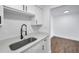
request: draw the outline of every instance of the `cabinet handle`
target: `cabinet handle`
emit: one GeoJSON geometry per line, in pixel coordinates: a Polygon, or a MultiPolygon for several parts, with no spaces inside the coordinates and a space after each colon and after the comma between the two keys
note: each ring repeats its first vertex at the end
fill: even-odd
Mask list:
{"type": "Polygon", "coordinates": [[[44,41],[46,41],[45,39],[44,41]]]}
{"type": "Polygon", "coordinates": [[[27,11],[27,6],[25,5],[23,5],[23,11],[27,11]]]}
{"type": "Polygon", "coordinates": [[[44,50],[44,45],[42,45],[42,50],[44,50]]]}
{"type": "Polygon", "coordinates": [[[26,7],[26,12],[27,10],[27,5],[26,7]]]}
{"type": "Polygon", "coordinates": [[[24,9],[24,4],[23,6],[23,11],[24,9]]]}

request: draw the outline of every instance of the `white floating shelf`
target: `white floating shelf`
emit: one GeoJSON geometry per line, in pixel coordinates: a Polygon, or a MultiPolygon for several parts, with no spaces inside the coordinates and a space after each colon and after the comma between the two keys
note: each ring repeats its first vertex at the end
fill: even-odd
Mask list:
{"type": "Polygon", "coordinates": [[[31,26],[33,30],[33,31],[38,32],[39,30],[42,26],[42,24],[33,24],[35,25],[31,25],[31,26]]]}

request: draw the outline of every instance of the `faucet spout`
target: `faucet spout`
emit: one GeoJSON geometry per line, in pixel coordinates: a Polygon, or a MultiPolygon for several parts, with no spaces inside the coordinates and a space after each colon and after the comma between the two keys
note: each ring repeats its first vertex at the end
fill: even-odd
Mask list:
{"type": "Polygon", "coordinates": [[[21,39],[25,38],[23,36],[23,28],[25,25],[25,35],[27,35],[27,25],[26,24],[22,24],[21,27],[21,34],[20,39],[21,39]]]}

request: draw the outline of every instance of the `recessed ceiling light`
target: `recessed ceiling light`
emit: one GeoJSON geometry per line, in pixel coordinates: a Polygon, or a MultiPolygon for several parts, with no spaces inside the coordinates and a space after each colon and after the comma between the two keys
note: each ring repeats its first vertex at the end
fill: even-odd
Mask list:
{"type": "Polygon", "coordinates": [[[69,11],[64,11],[64,13],[69,13],[69,11]]]}

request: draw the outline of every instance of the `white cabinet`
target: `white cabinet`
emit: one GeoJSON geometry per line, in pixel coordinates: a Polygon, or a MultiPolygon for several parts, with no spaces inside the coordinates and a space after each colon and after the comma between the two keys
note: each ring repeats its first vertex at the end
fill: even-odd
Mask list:
{"type": "Polygon", "coordinates": [[[27,12],[35,14],[35,10],[33,5],[27,5],[27,12]]]}
{"type": "Polygon", "coordinates": [[[47,40],[45,39],[37,43],[30,48],[23,51],[22,53],[46,53],[47,51],[47,40]]]}
{"type": "Polygon", "coordinates": [[[7,6],[7,5],[2,6],[4,7],[4,12],[6,16],[8,16],[8,17],[13,17],[14,18],[18,17],[19,19],[23,19],[26,20],[27,19],[27,20],[32,20],[32,18],[34,18],[35,16],[34,14],[28,13],[24,9],[26,6],[24,7],[22,5],[17,5],[15,6],[15,5],[9,5],[7,6]],[[19,17],[18,16],[19,16],[19,17]]]}
{"type": "Polygon", "coordinates": [[[18,10],[22,10],[23,12],[23,5],[5,5],[5,6],[16,9],[18,10]]]}
{"type": "Polygon", "coordinates": [[[26,53],[39,53],[43,52],[42,47],[43,44],[42,41],[38,43],[33,46],[29,49],[23,52],[26,53]]]}
{"type": "MultiPolygon", "coordinates": [[[[27,12],[29,12],[33,14],[35,14],[35,21],[36,19],[38,24],[42,24],[43,18],[43,14],[42,9],[34,5],[27,5],[27,12]]],[[[34,23],[35,23],[35,22],[34,21],[34,23]]]]}

